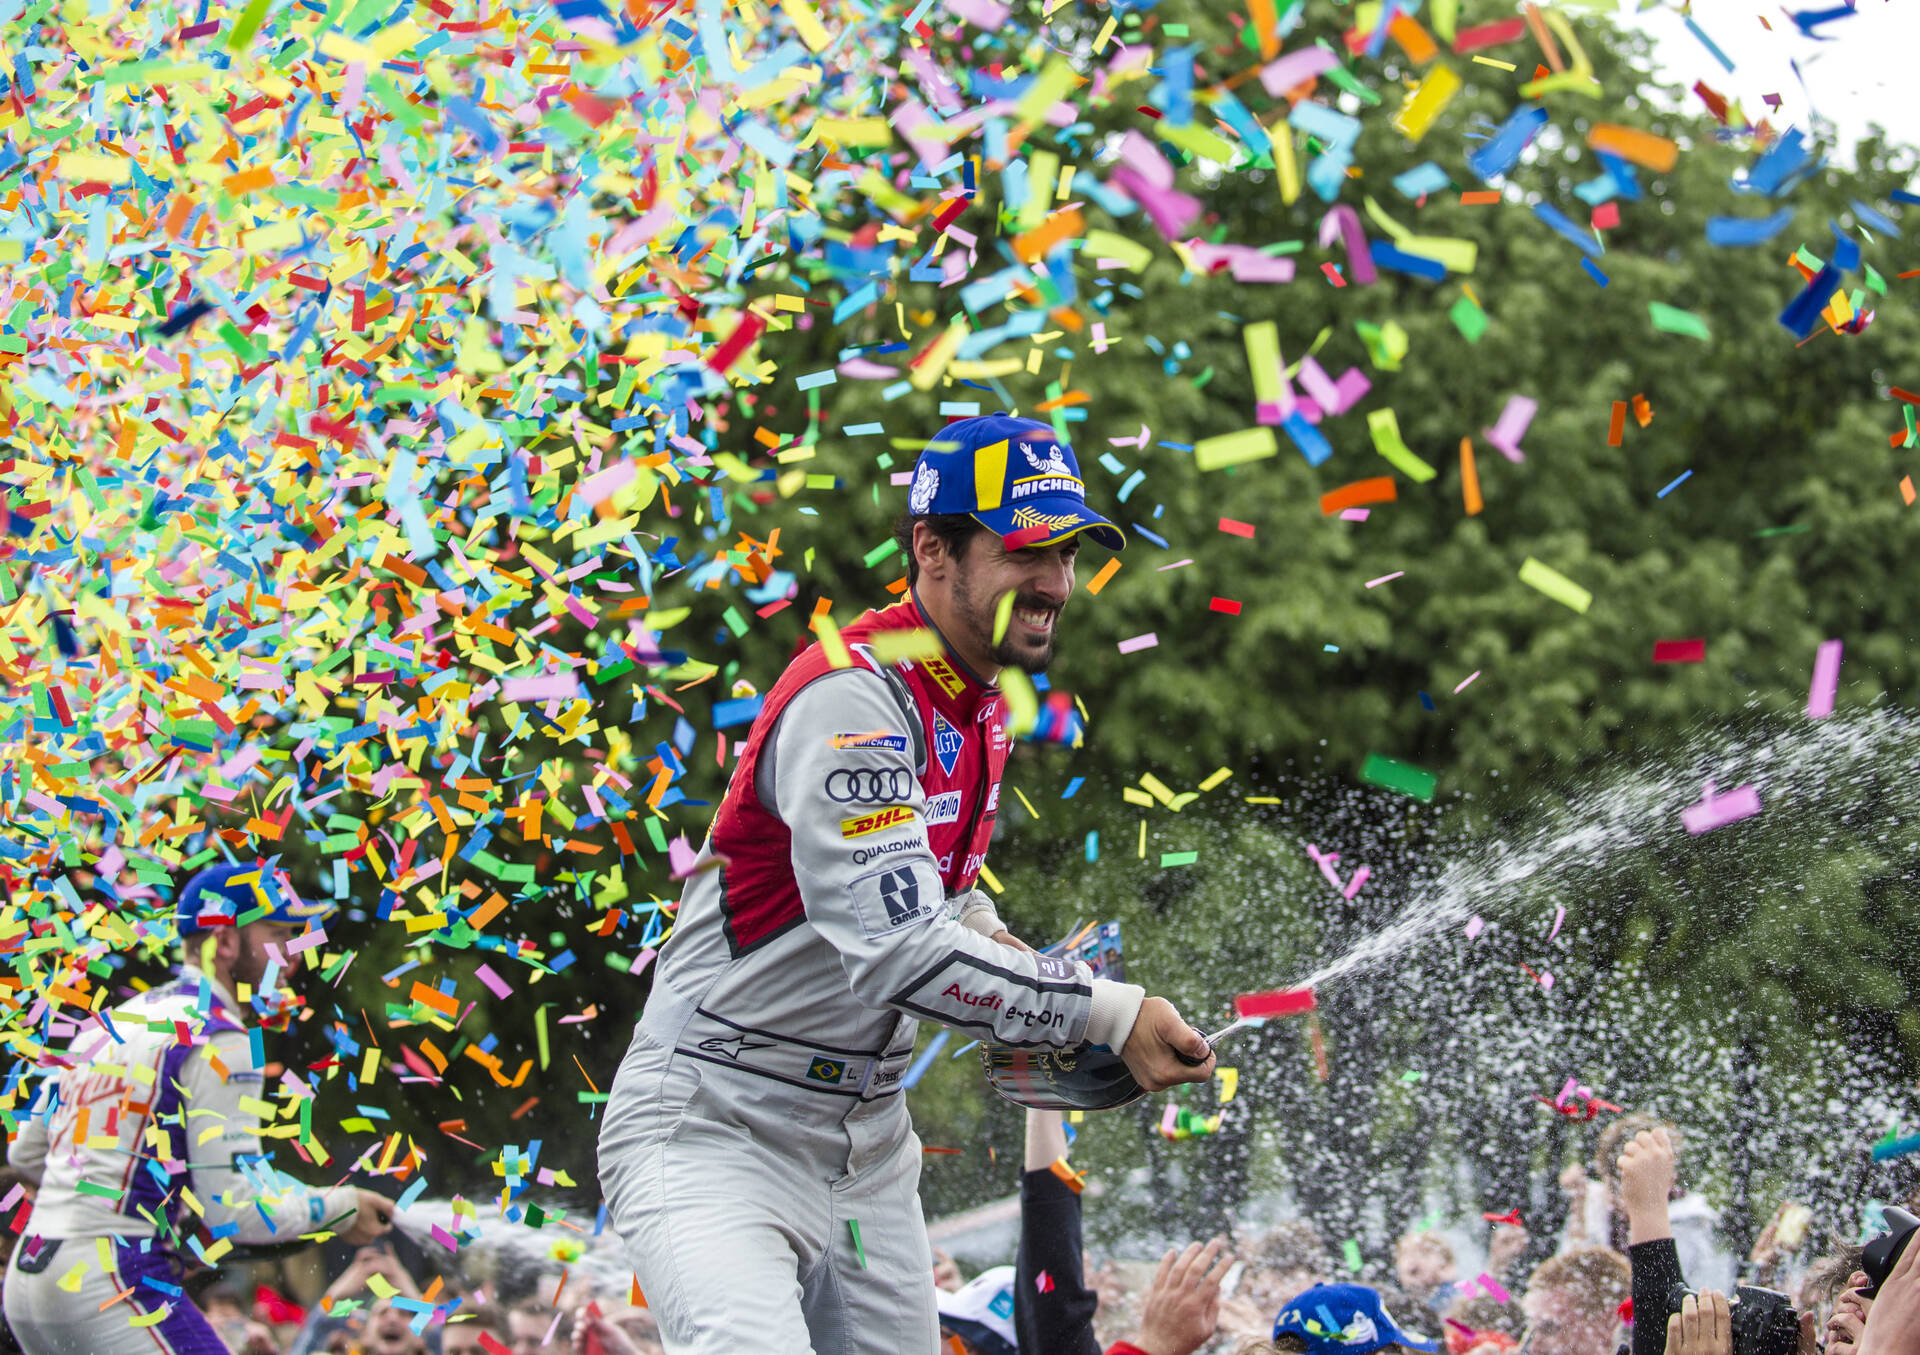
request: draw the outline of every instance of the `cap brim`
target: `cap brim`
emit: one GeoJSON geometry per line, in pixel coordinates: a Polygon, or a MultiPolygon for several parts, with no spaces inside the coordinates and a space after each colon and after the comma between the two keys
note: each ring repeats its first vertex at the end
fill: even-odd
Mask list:
{"type": "Polygon", "coordinates": [[[1075,499],[1038,497],[1015,506],[976,512],[971,515],[989,530],[1002,537],[1036,526],[1047,526],[1050,535],[1030,544],[1038,546],[1055,544],[1083,533],[1098,544],[1112,551],[1124,550],[1126,539],[1120,528],[1107,519],[1086,509],[1083,503],[1075,499]]]}

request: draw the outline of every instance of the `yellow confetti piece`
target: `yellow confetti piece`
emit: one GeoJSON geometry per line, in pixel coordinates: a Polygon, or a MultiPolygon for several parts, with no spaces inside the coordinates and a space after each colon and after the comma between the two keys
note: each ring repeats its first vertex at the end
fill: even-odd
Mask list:
{"type": "Polygon", "coordinates": [[[875,659],[883,665],[890,665],[904,660],[921,661],[942,657],[945,649],[937,633],[927,628],[915,628],[910,630],[891,630],[878,632],[871,636],[868,642],[875,659]]]}
{"type": "Polygon", "coordinates": [[[1285,394],[1282,356],[1275,321],[1262,321],[1245,327],[1243,334],[1256,401],[1262,404],[1279,404],[1285,394]]]}
{"type": "Polygon", "coordinates": [[[930,390],[939,382],[955,352],[971,331],[970,326],[965,319],[955,319],[927,351],[917,367],[913,369],[911,381],[915,389],[922,391],[930,390]]]}
{"type": "Polygon", "coordinates": [[[1472,60],[1476,63],[1510,72],[1517,70],[1517,66],[1513,63],[1479,55],[1473,55],[1472,60]]]}
{"type": "Polygon", "coordinates": [[[1416,90],[1409,94],[1393,122],[1394,127],[1415,144],[1423,138],[1441,113],[1462,88],[1462,81],[1448,65],[1441,63],[1432,68],[1416,90]]]}
{"type": "Polygon", "coordinates": [[[1009,626],[1017,592],[1010,590],[1003,594],[996,608],[992,639],[992,643],[997,646],[1003,641],[1009,626]]]}
{"type": "Polygon", "coordinates": [[[1233,774],[1231,769],[1223,766],[1199,783],[1198,789],[1203,792],[1208,792],[1230,779],[1233,774]]]}
{"type": "Polygon", "coordinates": [[[1434,468],[1419,457],[1406,446],[1397,424],[1397,417],[1391,408],[1372,411],[1368,416],[1368,425],[1376,450],[1396,468],[1415,481],[1423,483],[1434,478],[1437,473],[1434,468]]]}
{"type": "Polygon", "coordinates": [[[811,52],[818,54],[828,46],[832,39],[812,5],[806,0],[781,0],[781,7],[786,13],[796,32],[811,52]]]}
{"type": "Polygon", "coordinates": [[[1519,579],[1548,597],[1582,614],[1589,609],[1593,596],[1591,592],[1533,557],[1528,557],[1519,571],[1519,579]]]}
{"type": "Polygon", "coordinates": [[[1030,815],[1036,820],[1040,817],[1032,804],[1024,794],[1017,788],[1013,788],[1016,796],[1027,810],[1030,815]]]}
{"type": "Polygon", "coordinates": [[[979,869],[979,877],[996,894],[1004,893],[1004,888],[1002,884],[986,865],[982,863],[979,869]]]}
{"type": "Polygon", "coordinates": [[[1097,259],[1114,259],[1133,272],[1139,272],[1152,261],[1152,253],[1149,248],[1116,233],[1104,230],[1092,230],[1084,238],[1083,253],[1097,259]]]}
{"type": "Polygon", "coordinates": [[[1194,459],[1198,470],[1209,471],[1278,455],[1278,444],[1274,431],[1268,427],[1259,427],[1203,439],[1195,445],[1194,459]]]}

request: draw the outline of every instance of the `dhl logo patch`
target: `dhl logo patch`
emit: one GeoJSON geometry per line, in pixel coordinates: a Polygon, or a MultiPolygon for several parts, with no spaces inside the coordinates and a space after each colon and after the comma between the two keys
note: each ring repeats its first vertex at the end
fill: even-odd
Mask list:
{"type": "Polygon", "coordinates": [[[843,838],[852,839],[912,822],[916,819],[915,810],[907,806],[897,806],[842,821],[840,826],[843,838]]]}

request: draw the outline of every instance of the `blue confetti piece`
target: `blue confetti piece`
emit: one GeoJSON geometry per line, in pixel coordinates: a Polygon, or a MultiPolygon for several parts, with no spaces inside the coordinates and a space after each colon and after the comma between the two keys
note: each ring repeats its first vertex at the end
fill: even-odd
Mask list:
{"type": "Polygon", "coordinates": [[[1060,798],[1071,799],[1085,782],[1085,776],[1076,776],[1071,779],[1060,798]]]}
{"type": "Polygon", "coordinates": [[[1685,25],[1729,73],[1734,71],[1735,65],[1719,46],[1702,30],[1692,16],[1688,15],[1684,18],[1685,25]]]}
{"type": "Polygon", "coordinates": [[[1551,204],[1542,202],[1534,206],[1534,214],[1551,228],[1569,240],[1590,257],[1599,257],[1603,250],[1586,230],[1551,204]]]}
{"type": "Polygon", "coordinates": [[[1806,174],[1820,167],[1805,148],[1803,135],[1797,127],[1786,133],[1755,162],[1743,183],[1736,181],[1734,187],[1740,191],[1756,192],[1771,196],[1779,196],[1806,174]]]}
{"type": "Polygon", "coordinates": [[[913,1062],[903,1077],[901,1084],[903,1088],[911,1089],[923,1077],[933,1061],[948,1042],[951,1031],[942,1028],[934,1036],[927,1046],[913,1062]]]}
{"type": "Polygon", "coordinates": [[[1813,30],[1828,23],[1854,16],[1858,11],[1850,5],[1842,5],[1825,10],[1790,12],[1789,16],[1805,36],[1817,41],[1828,41],[1832,40],[1818,35],[1813,30]]]}
{"type": "Polygon", "coordinates": [[[1433,281],[1445,280],[1445,265],[1436,260],[1404,252],[1385,241],[1373,241],[1370,247],[1371,259],[1377,267],[1433,281]]]}
{"type": "Polygon", "coordinates": [[[711,723],[713,728],[720,729],[751,723],[760,713],[764,699],[761,694],[750,697],[714,702],[711,712],[711,723]]]}
{"type": "Polygon", "coordinates": [[[1887,235],[1897,236],[1901,233],[1898,223],[1859,199],[1850,199],[1850,206],[1862,225],[1887,235]]]}
{"type": "Polygon", "coordinates": [[[1859,244],[1843,233],[1837,223],[1830,223],[1836,242],[1834,265],[1844,272],[1854,271],[1858,269],[1861,257],[1859,244]]]}
{"type": "Polygon", "coordinates": [[[1793,213],[1791,209],[1783,209],[1772,216],[1756,219],[1717,216],[1709,219],[1706,228],[1706,240],[1712,245],[1724,247],[1753,246],[1768,242],[1791,224],[1793,213]]]}
{"type": "Polygon", "coordinates": [[[1436,707],[1434,702],[1430,695],[1424,691],[1419,691],[1417,694],[1421,704],[1424,709],[1429,712],[1435,711],[1436,707]]]}
{"type": "Polygon", "coordinates": [[[1310,465],[1319,466],[1331,457],[1333,450],[1327,438],[1296,409],[1286,417],[1281,426],[1310,465]]]}
{"type": "Polygon", "coordinates": [[[1781,314],[1780,323],[1800,338],[1807,338],[1814,330],[1821,314],[1840,285],[1841,271],[1831,263],[1824,266],[1781,314]]]}
{"type": "Polygon", "coordinates": [[[1547,124],[1549,116],[1543,106],[1525,105],[1515,111],[1485,145],[1467,156],[1469,168],[1485,183],[1509,171],[1524,150],[1547,124]]]}
{"type": "Polygon", "coordinates": [[[1689,469],[1683,473],[1659,491],[1657,497],[1663,499],[1694,473],[1689,469]]]}
{"type": "Polygon", "coordinates": [[[1440,191],[1451,186],[1451,181],[1443,168],[1435,162],[1428,161],[1394,177],[1392,181],[1396,190],[1409,199],[1417,199],[1425,195],[1440,191]]]}
{"type": "Polygon", "coordinates": [[[1581,264],[1586,273],[1601,287],[1606,289],[1610,284],[1610,278],[1591,259],[1582,257],[1581,264]]]}
{"type": "Polygon", "coordinates": [[[1873,1145],[1871,1152],[1874,1161],[1883,1161],[1900,1156],[1920,1152],[1920,1134],[1902,1139],[1881,1142],[1873,1145]]]}

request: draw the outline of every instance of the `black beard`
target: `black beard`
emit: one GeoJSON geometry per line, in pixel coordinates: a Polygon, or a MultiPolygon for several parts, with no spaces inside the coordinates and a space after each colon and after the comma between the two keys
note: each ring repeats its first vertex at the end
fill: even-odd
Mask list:
{"type": "MultiPolygon", "coordinates": [[[[1010,618],[1008,634],[990,648],[990,657],[1001,667],[1018,668],[1029,674],[1040,674],[1047,670],[1054,655],[1057,638],[1057,622],[1038,651],[1016,646],[1012,639],[1012,623],[1010,618]]],[[[995,608],[979,606],[963,574],[956,584],[955,599],[961,613],[970,626],[979,626],[990,640],[994,631],[995,608]]],[[[1051,612],[1057,616],[1059,609],[1035,595],[1015,594],[1014,608],[1051,612]]]]}

